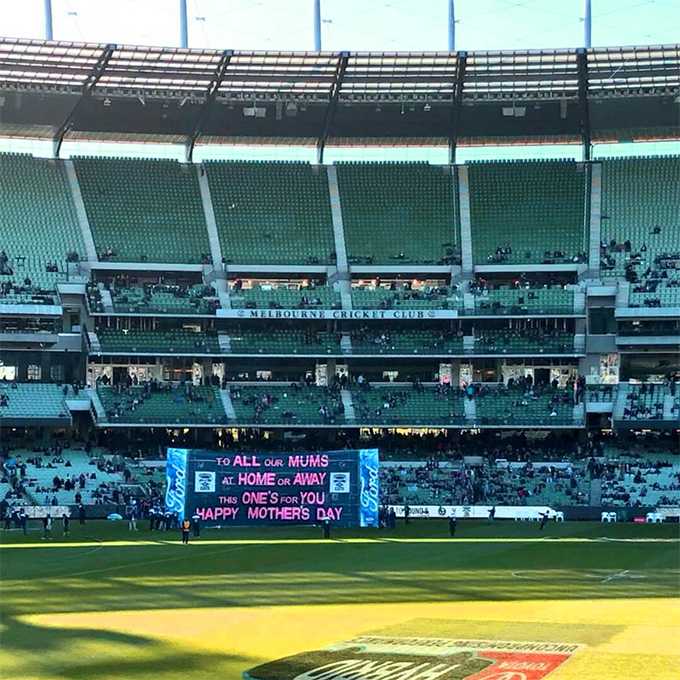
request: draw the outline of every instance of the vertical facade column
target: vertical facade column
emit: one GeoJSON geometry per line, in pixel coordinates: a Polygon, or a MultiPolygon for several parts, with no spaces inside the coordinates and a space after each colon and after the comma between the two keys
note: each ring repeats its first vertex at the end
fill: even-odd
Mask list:
{"type": "Polygon", "coordinates": [[[458,167],[458,202],[460,214],[461,242],[461,249],[462,269],[463,273],[473,273],[473,260],[471,230],[471,221],[468,166],[464,165],[458,167]]]}
{"type": "Polygon", "coordinates": [[[216,223],[216,219],[207,176],[207,173],[202,165],[195,165],[198,176],[199,188],[201,197],[207,231],[209,239],[210,249],[213,265],[216,271],[224,271],[223,256],[216,223]]]}
{"type": "Polygon", "coordinates": [[[326,167],[328,180],[331,211],[334,239],[338,271],[342,274],[347,274],[349,272],[343,221],[336,167],[332,165],[326,167]]]}
{"type": "Polygon", "coordinates": [[[98,256],[85,206],[78,180],[76,170],[72,159],[63,161],[65,168],[73,202],[81,231],[86,251],[87,258],[89,262],[98,262],[98,256]]]}
{"type": "Polygon", "coordinates": [[[601,252],[600,248],[601,240],[602,193],[602,163],[591,163],[590,199],[589,224],[590,225],[589,236],[588,268],[596,273],[599,278],[601,260],[601,252]]]}
{"type": "Polygon", "coordinates": [[[352,308],[350,278],[345,236],[336,166],[330,165],[326,167],[328,181],[331,212],[338,277],[338,283],[341,296],[342,308],[348,310],[352,308]]]}

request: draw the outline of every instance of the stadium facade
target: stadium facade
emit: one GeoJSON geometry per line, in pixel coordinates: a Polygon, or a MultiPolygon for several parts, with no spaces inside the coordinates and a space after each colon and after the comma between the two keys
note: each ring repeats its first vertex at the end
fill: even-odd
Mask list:
{"type": "Polygon", "coordinates": [[[0,135],[53,141],[54,159],[1,154],[0,321],[3,427],[78,427],[130,437],[153,429],[154,436],[220,445],[221,437],[255,429],[276,440],[322,433],[330,445],[346,432],[363,436],[379,430],[443,432],[446,438],[477,430],[566,431],[585,441],[588,430],[678,430],[680,410],[676,388],[680,324],[680,159],[676,156],[592,159],[594,143],[679,139],[680,49],[677,45],[495,53],[275,53],[155,48],[6,39],[0,41],[0,135]],[[455,163],[458,147],[485,144],[581,144],[584,160],[455,163]],[[326,147],[373,145],[441,146],[449,149],[450,163],[323,163],[326,147]],[[191,162],[197,144],[307,145],[317,149],[318,162],[191,162]],[[184,143],[187,162],[58,156],[64,141],[184,143]]]}

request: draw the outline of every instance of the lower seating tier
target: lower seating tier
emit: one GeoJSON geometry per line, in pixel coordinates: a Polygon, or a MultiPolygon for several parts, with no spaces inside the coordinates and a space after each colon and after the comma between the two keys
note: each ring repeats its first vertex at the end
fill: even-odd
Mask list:
{"type": "Polygon", "coordinates": [[[129,423],[134,424],[183,425],[188,424],[222,424],[226,422],[226,416],[217,389],[210,387],[195,386],[187,384],[170,385],[166,384],[158,385],[149,384],[129,387],[122,386],[110,387],[101,385],[96,388],[108,421],[115,424],[129,423]]]}
{"type": "Polygon", "coordinates": [[[332,424],[337,425],[345,422],[343,401],[339,390],[321,387],[311,387],[297,383],[285,384],[270,384],[259,386],[234,385],[230,389],[230,396],[238,422],[245,424],[307,424],[311,425],[332,424]]]}
{"type": "Polygon", "coordinates": [[[464,420],[464,405],[462,391],[449,386],[414,385],[402,386],[393,386],[370,387],[366,386],[353,388],[351,391],[357,425],[431,425],[462,424],[464,420]]]}
{"type": "Polygon", "coordinates": [[[98,336],[103,352],[157,353],[206,354],[219,354],[220,348],[216,332],[196,332],[190,329],[155,330],[151,331],[131,330],[120,330],[105,328],[98,332],[98,336]]]}

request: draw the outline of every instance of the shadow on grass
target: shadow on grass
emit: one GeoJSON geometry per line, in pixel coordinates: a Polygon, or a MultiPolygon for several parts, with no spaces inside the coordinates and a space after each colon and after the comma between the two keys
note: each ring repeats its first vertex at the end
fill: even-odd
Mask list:
{"type": "Polygon", "coordinates": [[[199,652],[186,647],[179,649],[175,645],[158,639],[135,634],[100,629],[44,627],[27,622],[15,617],[3,617],[4,628],[0,641],[4,654],[18,656],[20,667],[14,677],[38,677],[63,678],[67,680],[93,680],[99,678],[167,677],[178,678],[184,676],[192,678],[224,678],[226,666],[245,668],[254,660],[221,653],[199,652]],[[106,658],[88,657],[83,654],[88,647],[88,642],[111,646],[115,651],[106,658]]]}

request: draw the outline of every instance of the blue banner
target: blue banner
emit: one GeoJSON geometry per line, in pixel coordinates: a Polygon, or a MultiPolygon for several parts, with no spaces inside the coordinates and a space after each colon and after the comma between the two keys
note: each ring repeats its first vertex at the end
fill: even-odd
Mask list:
{"type": "Polygon", "coordinates": [[[188,451],[184,449],[169,448],[167,452],[166,469],[166,490],[165,503],[166,511],[178,513],[181,522],[184,517],[187,483],[187,455],[188,451]]]}
{"type": "Polygon", "coordinates": [[[359,450],[360,499],[360,526],[365,527],[378,527],[379,496],[379,458],[377,449],[359,450]]]}

